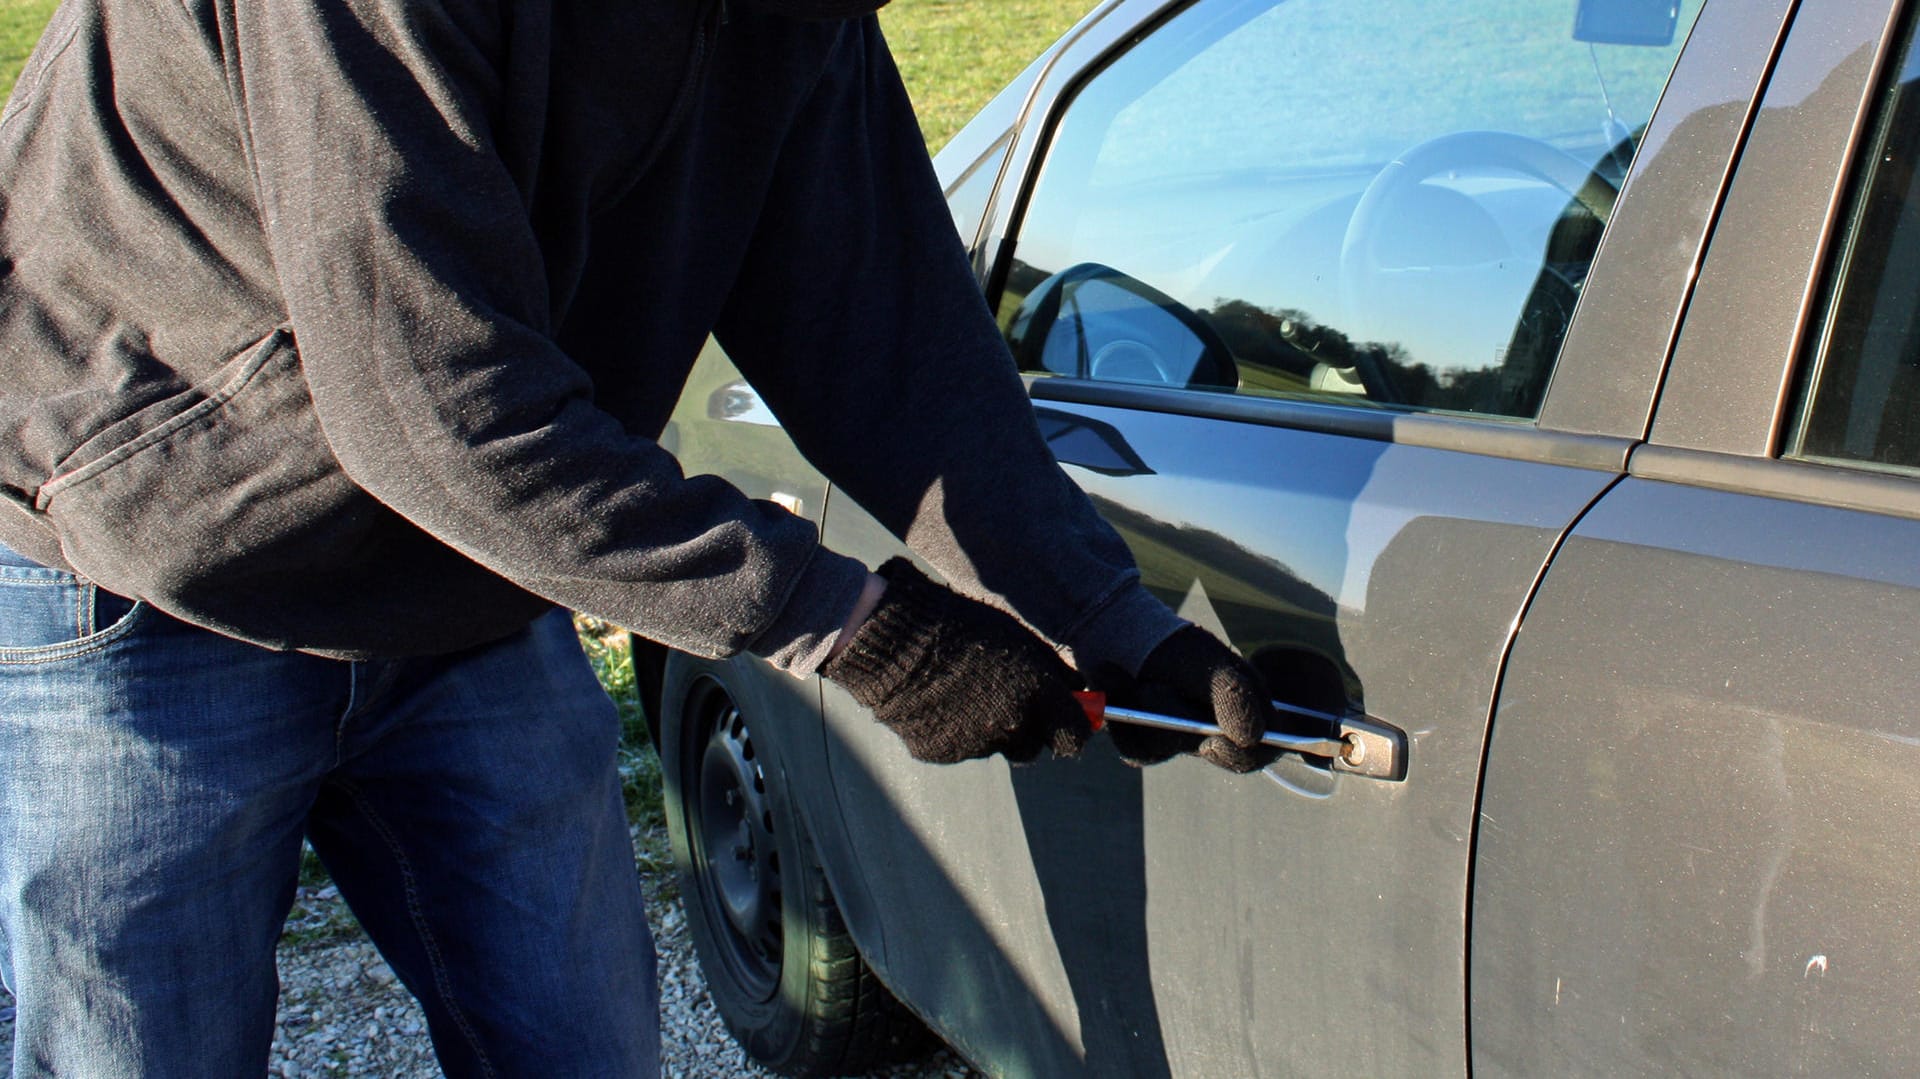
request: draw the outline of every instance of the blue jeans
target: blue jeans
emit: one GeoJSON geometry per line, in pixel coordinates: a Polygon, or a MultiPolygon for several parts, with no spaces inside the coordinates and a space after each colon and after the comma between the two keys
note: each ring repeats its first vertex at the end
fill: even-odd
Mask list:
{"type": "Polygon", "coordinates": [[[619,723],[560,611],[506,641],[449,657],[353,663],[265,650],[196,628],[0,548],[0,971],[17,998],[14,1076],[237,1076],[265,1072],[278,992],[274,949],[294,894],[303,832],[391,966],[424,1007],[441,1064],[451,1076],[656,1076],[658,1043],[655,965],[615,767],[619,723]]]}

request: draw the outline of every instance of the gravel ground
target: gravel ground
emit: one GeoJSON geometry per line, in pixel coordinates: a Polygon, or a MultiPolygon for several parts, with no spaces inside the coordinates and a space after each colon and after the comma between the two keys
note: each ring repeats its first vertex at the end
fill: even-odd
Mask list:
{"type": "MultiPolygon", "coordinates": [[[[442,1075],[432,1054],[422,1013],[357,927],[334,888],[325,884],[301,887],[279,953],[282,996],[268,1074],[289,1079],[342,1076],[423,1079],[442,1075]]],[[[727,1033],[710,1000],[689,939],[683,908],[660,872],[648,874],[649,915],[660,957],[664,1079],[758,1079],[775,1075],[750,1063],[727,1033]]],[[[874,1074],[887,1079],[977,1079],[979,1074],[944,1050],[921,1061],[874,1074]]],[[[13,1019],[12,999],[0,994],[0,1078],[11,1078],[13,1019]]],[[[666,848],[665,835],[635,832],[643,863],[666,848]]]]}

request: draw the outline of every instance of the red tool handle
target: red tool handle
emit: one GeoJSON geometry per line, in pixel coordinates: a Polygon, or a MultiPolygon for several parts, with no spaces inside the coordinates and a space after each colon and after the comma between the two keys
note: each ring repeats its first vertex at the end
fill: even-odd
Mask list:
{"type": "Polygon", "coordinates": [[[1091,729],[1097,733],[1105,727],[1106,695],[1098,691],[1077,691],[1073,694],[1080,703],[1087,716],[1091,729]]]}

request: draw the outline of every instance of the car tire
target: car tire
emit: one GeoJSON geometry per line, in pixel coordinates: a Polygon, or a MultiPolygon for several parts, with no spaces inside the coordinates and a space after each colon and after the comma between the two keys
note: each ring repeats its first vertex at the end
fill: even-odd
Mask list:
{"type": "Polygon", "coordinates": [[[850,1076],[921,1054],[933,1044],[927,1029],[890,994],[863,960],[848,932],[805,825],[788,793],[783,772],[754,740],[752,723],[775,722],[751,679],[741,677],[730,665],[674,654],[668,659],[662,685],[661,734],[665,812],[690,931],[715,1006],[732,1035],[757,1063],[786,1075],[804,1077],[850,1076]]]}

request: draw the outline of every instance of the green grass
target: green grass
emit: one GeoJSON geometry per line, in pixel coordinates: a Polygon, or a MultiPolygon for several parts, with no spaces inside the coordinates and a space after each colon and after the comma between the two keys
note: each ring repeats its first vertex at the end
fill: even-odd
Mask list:
{"type": "Polygon", "coordinates": [[[650,740],[631,656],[631,635],[625,630],[586,616],[576,616],[575,624],[588,659],[622,718],[622,733],[619,767],[623,783],[623,796],[631,823],[646,833],[655,833],[664,823],[660,800],[662,778],[660,762],[650,740]]]}
{"type": "Polygon", "coordinates": [[[4,98],[10,91],[41,30],[57,4],[57,0],[0,0],[0,98],[4,98]]]}
{"type": "Polygon", "coordinates": [[[988,100],[1095,4],[1095,0],[895,0],[881,11],[881,22],[920,118],[929,147],[936,152],[988,100]]]}

